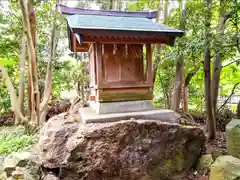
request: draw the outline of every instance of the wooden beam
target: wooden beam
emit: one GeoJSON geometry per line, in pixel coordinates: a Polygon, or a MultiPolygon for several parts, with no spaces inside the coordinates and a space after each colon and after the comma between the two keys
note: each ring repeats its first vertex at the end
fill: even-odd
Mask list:
{"type": "Polygon", "coordinates": [[[76,45],[76,52],[88,52],[89,48],[89,44],[88,43],[84,43],[80,45],[78,42],[76,45]]]}
{"type": "Polygon", "coordinates": [[[107,36],[125,36],[130,37],[134,36],[143,37],[150,37],[148,38],[155,37],[170,37],[174,39],[177,37],[182,37],[184,34],[184,32],[180,31],[160,31],[162,32],[154,31],[139,31],[121,30],[101,29],[90,29],[76,28],[72,28],[72,31],[75,33],[80,33],[83,35],[89,35],[93,36],[95,35],[100,36],[98,35],[107,36]]]}
{"type": "Polygon", "coordinates": [[[152,55],[151,44],[146,44],[146,52],[147,60],[147,64],[146,71],[147,69],[146,74],[147,72],[146,81],[147,83],[152,85],[153,87],[153,79],[152,64],[152,55]]]}
{"type": "Polygon", "coordinates": [[[115,36],[94,36],[84,35],[83,38],[83,42],[86,43],[92,43],[97,42],[115,44],[165,44],[172,45],[172,41],[171,37],[164,37],[166,36],[160,37],[135,37],[115,36]]]}

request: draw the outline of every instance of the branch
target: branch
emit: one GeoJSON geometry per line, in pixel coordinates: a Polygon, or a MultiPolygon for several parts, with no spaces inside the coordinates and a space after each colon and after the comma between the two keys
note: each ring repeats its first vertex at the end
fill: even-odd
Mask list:
{"type": "Polygon", "coordinates": [[[225,14],[224,17],[224,25],[228,19],[232,17],[232,15],[233,15],[237,12],[234,10],[230,12],[225,14]]]}
{"type": "Polygon", "coordinates": [[[192,78],[197,72],[200,68],[200,66],[197,67],[193,70],[188,73],[185,79],[185,86],[188,86],[192,78]]]}
{"type": "Polygon", "coordinates": [[[237,59],[221,67],[224,68],[236,62],[240,62],[240,59],[237,59]]]}
{"type": "Polygon", "coordinates": [[[240,83],[239,81],[238,83],[237,83],[234,85],[230,95],[228,97],[220,107],[217,111],[217,113],[226,105],[228,101],[232,96],[233,95],[236,88],[240,83]]]}
{"type": "Polygon", "coordinates": [[[26,117],[24,117],[20,110],[20,108],[18,104],[18,100],[15,89],[13,86],[13,85],[10,79],[8,74],[3,66],[0,63],[0,72],[3,77],[5,80],[6,85],[8,90],[10,94],[10,97],[12,109],[13,110],[15,115],[20,118],[22,122],[26,122],[28,121],[26,117]]]}

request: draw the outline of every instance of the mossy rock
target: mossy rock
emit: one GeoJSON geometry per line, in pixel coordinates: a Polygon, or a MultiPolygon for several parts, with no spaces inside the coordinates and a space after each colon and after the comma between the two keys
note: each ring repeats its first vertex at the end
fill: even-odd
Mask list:
{"type": "Polygon", "coordinates": [[[227,150],[229,154],[235,157],[240,158],[240,120],[238,119],[233,119],[226,127],[226,138],[227,146],[227,150]]]}
{"type": "Polygon", "coordinates": [[[218,157],[214,163],[212,164],[211,169],[210,176],[209,180],[236,180],[240,179],[240,159],[234,158],[236,157],[231,156],[227,155],[229,156],[222,156],[218,157]]]}
{"type": "Polygon", "coordinates": [[[201,174],[205,174],[209,171],[212,164],[214,162],[212,154],[205,154],[207,155],[202,155],[199,160],[197,167],[197,171],[201,174]]]}

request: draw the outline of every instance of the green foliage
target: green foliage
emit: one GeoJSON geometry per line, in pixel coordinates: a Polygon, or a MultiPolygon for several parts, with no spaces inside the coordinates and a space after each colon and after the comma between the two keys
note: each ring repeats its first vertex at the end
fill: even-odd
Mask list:
{"type": "MultiPolygon", "coordinates": [[[[158,106],[164,107],[168,108],[171,97],[171,90],[175,75],[176,60],[180,52],[183,53],[185,66],[184,72],[185,76],[194,69],[199,69],[196,74],[192,79],[189,85],[189,110],[204,112],[204,73],[203,69],[204,47],[204,24],[207,13],[206,12],[205,2],[200,0],[187,0],[185,5],[186,11],[185,36],[176,39],[174,47],[162,46],[159,51],[155,47],[153,60],[155,63],[160,57],[160,64],[157,72],[154,90],[155,100],[158,106]]],[[[213,0],[211,27],[211,32],[212,40],[211,44],[212,50],[219,49],[221,54],[223,64],[227,64],[235,59],[240,59],[239,57],[236,57],[237,51],[236,44],[239,39],[240,33],[239,34],[240,22],[239,23],[240,15],[240,1],[236,0],[229,0],[224,6],[225,13],[233,13],[226,25],[225,34],[217,39],[217,28],[219,24],[220,1],[213,0]]],[[[225,96],[231,93],[233,85],[239,81],[240,77],[240,68],[237,63],[231,65],[223,68],[221,75],[220,87],[221,87],[220,95],[225,96]]],[[[127,6],[128,10],[145,10],[143,11],[152,10],[163,10],[164,6],[163,4],[159,4],[160,1],[154,1],[138,0],[136,1],[127,1],[127,6]]],[[[169,5],[168,4],[169,12],[166,24],[172,27],[179,28],[180,24],[180,11],[178,7],[170,8],[176,2],[168,1],[169,5]]],[[[240,91],[236,89],[236,94],[240,91]]]]}
{"type": "Polygon", "coordinates": [[[8,127],[2,127],[0,130],[0,155],[4,155],[9,154],[12,152],[14,152],[22,150],[28,148],[30,145],[34,144],[37,140],[37,135],[35,134],[30,134],[26,133],[23,131],[19,131],[19,128],[17,127],[11,127],[11,129],[7,128],[8,127]],[[4,130],[6,128],[8,129],[8,131],[4,130]]]}

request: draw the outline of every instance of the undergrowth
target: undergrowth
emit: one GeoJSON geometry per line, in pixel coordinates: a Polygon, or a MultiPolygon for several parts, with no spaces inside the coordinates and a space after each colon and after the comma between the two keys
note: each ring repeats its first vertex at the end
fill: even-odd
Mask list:
{"type": "Polygon", "coordinates": [[[26,149],[36,142],[38,137],[36,133],[27,133],[23,127],[20,127],[16,126],[14,127],[1,127],[0,130],[0,155],[5,155],[22,150],[26,149]]]}

